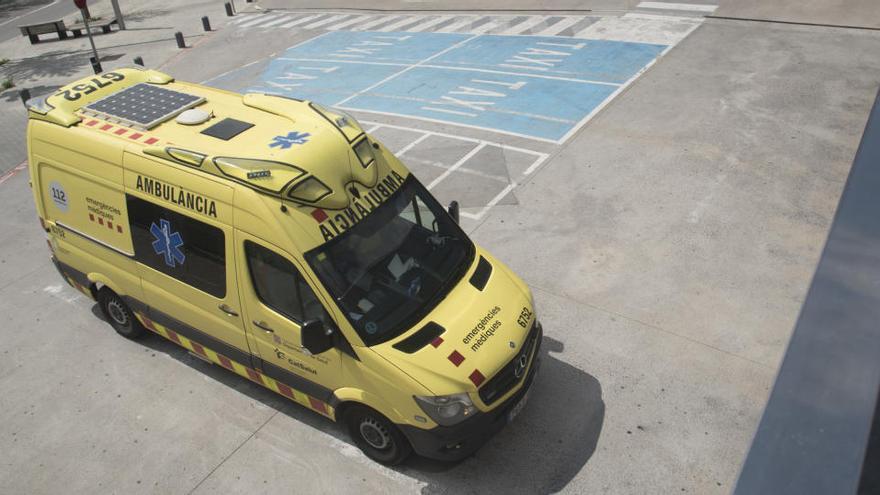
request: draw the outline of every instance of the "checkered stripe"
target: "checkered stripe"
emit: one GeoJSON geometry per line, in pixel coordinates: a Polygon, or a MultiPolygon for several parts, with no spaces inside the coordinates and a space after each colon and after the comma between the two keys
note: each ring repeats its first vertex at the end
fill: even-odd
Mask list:
{"type": "Polygon", "coordinates": [[[85,286],[79,283],[71,277],[65,275],[65,278],[69,284],[91,299],[93,298],[91,291],[85,286]]]}
{"type": "Polygon", "coordinates": [[[168,328],[158,324],[147,317],[143,313],[135,311],[136,316],[147,329],[183,347],[204,358],[254,382],[278,393],[327,417],[334,418],[335,412],[331,405],[292,388],[240,363],[232,360],[227,357],[190,340],[168,328]]]}
{"type": "Polygon", "coordinates": [[[159,141],[159,139],[145,134],[139,131],[134,130],[93,119],[89,119],[84,121],[85,126],[116,135],[116,136],[125,137],[140,144],[153,145],[159,141]]]}

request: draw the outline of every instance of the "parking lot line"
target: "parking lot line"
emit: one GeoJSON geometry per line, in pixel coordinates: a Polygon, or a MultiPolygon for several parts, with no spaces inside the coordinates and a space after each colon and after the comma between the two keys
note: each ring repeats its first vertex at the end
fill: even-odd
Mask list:
{"type": "Polygon", "coordinates": [[[334,106],[340,106],[353,99],[371,90],[376,88],[389,81],[417,67],[450,51],[455,49],[473,39],[477,37],[475,34],[474,36],[470,36],[436,53],[389,76],[364,89],[353,94],[336,103],[334,106]]]}
{"type": "Polygon", "coordinates": [[[472,157],[480,151],[486,146],[486,142],[480,142],[480,143],[439,176],[425,187],[430,190],[450,175],[472,157]]]}
{"type": "Polygon", "coordinates": [[[430,137],[430,133],[425,133],[413,141],[396,152],[395,155],[399,156],[404,154],[411,149],[429,137],[430,137]]]}

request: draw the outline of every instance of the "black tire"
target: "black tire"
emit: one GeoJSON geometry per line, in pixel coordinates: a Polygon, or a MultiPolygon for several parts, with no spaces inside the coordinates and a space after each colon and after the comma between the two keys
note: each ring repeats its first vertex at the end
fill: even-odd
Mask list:
{"type": "Polygon", "coordinates": [[[409,457],[412,452],[412,448],[409,442],[396,425],[377,412],[369,408],[361,406],[353,406],[345,412],[344,418],[349,434],[356,445],[370,458],[384,465],[391,466],[399,464],[409,457]]]}
{"type": "Polygon", "coordinates": [[[107,320],[117,333],[126,338],[134,340],[139,339],[146,335],[147,331],[133,313],[121,297],[108,288],[104,287],[98,293],[98,303],[107,320]]]}

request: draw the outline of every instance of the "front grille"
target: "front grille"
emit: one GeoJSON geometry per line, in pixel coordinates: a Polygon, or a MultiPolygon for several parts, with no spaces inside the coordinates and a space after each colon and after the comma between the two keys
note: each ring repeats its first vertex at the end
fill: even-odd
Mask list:
{"type": "Polygon", "coordinates": [[[479,395],[484,404],[490,405],[503,396],[526,376],[526,372],[533,359],[532,353],[534,349],[537,338],[537,324],[534,323],[524,344],[523,349],[494,376],[479,389],[479,395]],[[526,356],[526,362],[528,363],[519,376],[516,376],[516,367],[522,356],[526,356]]]}

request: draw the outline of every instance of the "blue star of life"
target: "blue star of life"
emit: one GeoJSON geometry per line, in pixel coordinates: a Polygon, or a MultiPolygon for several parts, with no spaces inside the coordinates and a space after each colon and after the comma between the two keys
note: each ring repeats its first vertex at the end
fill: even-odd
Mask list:
{"type": "Polygon", "coordinates": [[[171,268],[175,268],[175,263],[182,265],[185,260],[185,256],[180,248],[184,243],[179,232],[172,232],[170,222],[162,218],[158,227],[155,222],[151,224],[150,231],[155,239],[152,244],[155,253],[164,257],[165,264],[171,268]]]}
{"type": "Polygon", "coordinates": [[[302,133],[295,131],[291,131],[285,136],[283,135],[275,136],[269,146],[271,148],[279,147],[282,149],[287,149],[296,144],[305,144],[308,140],[310,133],[302,133]]]}

